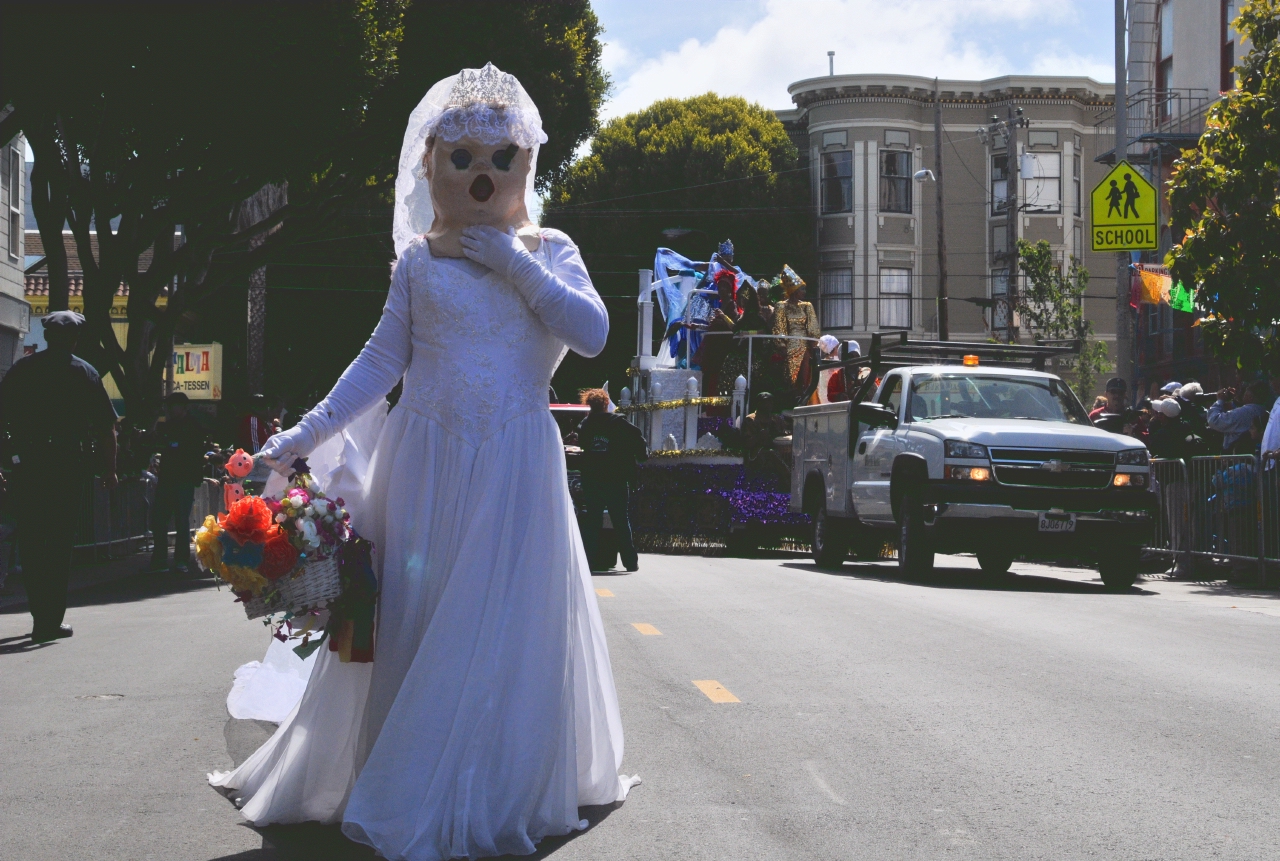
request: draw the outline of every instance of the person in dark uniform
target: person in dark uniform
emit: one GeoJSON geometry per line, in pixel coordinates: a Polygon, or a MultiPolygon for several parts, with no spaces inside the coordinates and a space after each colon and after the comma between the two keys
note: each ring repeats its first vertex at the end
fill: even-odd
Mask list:
{"type": "Polygon", "coordinates": [[[158,423],[152,448],[160,454],[158,478],[152,514],[153,550],[150,568],[154,571],[166,570],[168,560],[168,536],[171,526],[176,534],[172,570],[177,571],[190,566],[190,519],[195,490],[202,482],[208,436],[199,423],[189,412],[189,401],[185,393],[175,392],[166,397],[164,402],[165,422],[158,423]]]}
{"type": "Polygon", "coordinates": [[[592,389],[583,393],[582,402],[590,406],[590,413],[578,427],[578,444],[582,448],[581,475],[586,514],[583,538],[588,560],[595,560],[605,509],[609,512],[624,567],[630,572],[638,571],[638,555],[633,543],[628,513],[629,485],[636,483],[638,476],[637,464],[648,458],[645,441],[640,431],[623,417],[607,412],[611,400],[604,389],[592,389]]]}
{"type": "Polygon", "coordinates": [[[48,348],[17,361],[0,383],[0,423],[8,433],[7,467],[11,469],[11,503],[16,517],[23,576],[33,620],[32,641],[41,643],[72,635],[72,627],[63,623],[72,557],[73,534],[71,510],[82,500],[91,475],[97,471],[110,489],[116,487],[116,415],[97,370],[73,353],[84,318],[76,312],[57,311],[42,318],[48,348]]]}

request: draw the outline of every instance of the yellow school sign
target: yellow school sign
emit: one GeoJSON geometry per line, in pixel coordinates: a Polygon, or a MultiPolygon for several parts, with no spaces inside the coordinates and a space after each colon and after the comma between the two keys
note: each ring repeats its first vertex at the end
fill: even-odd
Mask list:
{"type": "Polygon", "coordinates": [[[1120,161],[1091,192],[1091,245],[1094,252],[1113,251],[1154,250],[1158,245],[1157,214],[1157,191],[1141,174],[1126,161],[1120,161]]]}

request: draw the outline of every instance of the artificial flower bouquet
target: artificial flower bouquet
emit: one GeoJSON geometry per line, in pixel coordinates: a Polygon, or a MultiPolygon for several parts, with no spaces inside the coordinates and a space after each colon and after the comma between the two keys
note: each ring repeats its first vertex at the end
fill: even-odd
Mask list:
{"type": "Polygon", "coordinates": [[[308,472],[304,461],[299,461],[282,498],[246,496],[232,503],[226,515],[208,516],[194,538],[200,564],[228,583],[250,619],[266,617],[276,637],[287,640],[284,630],[303,642],[299,654],[308,653],[330,636],[330,649],[340,652],[343,660],[368,661],[372,659],[372,628],[377,584],[371,565],[372,545],[355,534],[342,499],[328,499],[308,472]]]}

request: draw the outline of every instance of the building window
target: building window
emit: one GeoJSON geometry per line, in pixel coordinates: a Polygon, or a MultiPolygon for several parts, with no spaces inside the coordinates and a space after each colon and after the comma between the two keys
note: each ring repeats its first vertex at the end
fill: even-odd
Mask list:
{"type": "Polygon", "coordinates": [[[823,214],[846,213],[852,211],[852,152],[845,150],[822,154],[822,170],[821,189],[823,214]]]}
{"type": "Polygon", "coordinates": [[[1076,224],[1073,229],[1073,255],[1078,264],[1082,265],[1083,258],[1082,237],[1082,225],[1076,224]]]}
{"type": "Polygon", "coordinates": [[[820,271],[819,276],[819,320],[823,327],[829,329],[852,328],[853,324],[852,269],[844,268],[820,271]]]}
{"type": "Polygon", "coordinates": [[[911,269],[881,267],[879,271],[879,324],[880,328],[909,329],[912,324],[912,310],[911,269]]]}
{"type": "Polygon", "coordinates": [[[23,180],[22,176],[23,160],[19,150],[10,147],[7,151],[8,156],[7,165],[0,165],[7,169],[8,189],[7,201],[9,208],[9,256],[16,260],[23,253],[22,244],[24,234],[21,209],[23,180]]]}
{"type": "Polygon", "coordinates": [[[1002,214],[1007,204],[1007,187],[1008,169],[1007,154],[996,154],[992,156],[991,169],[991,187],[992,215],[1002,214]]]}
{"type": "Polygon", "coordinates": [[[884,137],[886,146],[910,146],[910,134],[908,131],[896,130],[885,130],[884,137]]]}
{"type": "Polygon", "coordinates": [[[1082,160],[1078,150],[1073,154],[1073,178],[1074,200],[1074,215],[1079,218],[1082,214],[1082,160]]]}
{"type": "Polygon", "coordinates": [[[912,157],[911,152],[886,150],[881,152],[880,205],[880,212],[905,213],[912,213],[911,177],[912,157]]]}
{"type": "Polygon", "coordinates": [[[1022,178],[1023,197],[1027,210],[1031,212],[1050,213],[1061,212],[1061,153],[1030,153],[1025,155],[1023,161],[1024,165],[1031,168],[1031,172],[1022,178]]]}
{"type": "Polygon", "coordinates": [[[994,300],[992,304],[991,324],[993,332],[1000,332],[1007,329],[1009,308],[1007,303],[1008,287],[1007,269],[1003,268],[991,269],[991,298],[994,300]]]}
{"type": "Polygon", "coordinates": [[[1174,33],[1173,0],[1161,0],[1158,21],[1158,56],[1156,72],[1157,108],[1158,119],[1164,121],[1170,117],[1171,102],[1169,92],[1172,88],[1172,80],[1174,33]]]}
{"type": "Polygon", "coordinates": [[[1233,35],[1232,25],[1235,12],[1235,0],[1221,0],[1221,65],[1220,90],[1225,92],[1234,88],[1235,84],[1233,69],[1235,65],[1236,45],[1233,35]]]}

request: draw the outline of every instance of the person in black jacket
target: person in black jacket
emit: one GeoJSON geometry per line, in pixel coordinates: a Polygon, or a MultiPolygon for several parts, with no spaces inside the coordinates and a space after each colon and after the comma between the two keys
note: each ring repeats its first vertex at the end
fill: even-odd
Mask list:
{"type": "Polygon", "coordinates": [[[604,389],[591,389],[583,393],[582,402],[589,405],[591,412],[578,428],[578,444],[583,450],[581,471],[583,494],[585,498],[586,516],[583,538],[588,560],[595,559],[605,509],[609,512],[624,567],[629,573],[638,570],[638,555],[633,543],[628,513],[629,484],[634,484],[638,477],[637,464],[647,459],[647,448],[641,432],[623,417],[607,412],[611,400],[604,389]]]}
{"type": "Polygon", "coordinates": [[[158,424],[153,448],[160,453],[159,468],[151,521],[153,548],[150,570],[163,572],[168,566],[168,533],[172,524],[176,534],[172,570],[176,572],[190,566],[190,519],[195,489],[202,483],[207,447],[207,435],[196,419],[190,415],[188,397],[180,392],[173,392],[164,399],[165,421],[158,424]]]}
{"type": "Polygon", "coordinates": [[[17,361],[0,382],[0,422],[8,434],[5,468],[11,471],[10,506],[15,515],[24,582],[33,619],[32,642],[43,643],[73,635],[72,627],[64,623],[75,533],[73,527],[75,508],[84,504],[92,474],[98,473],[108,488],[116,487],[116,414],[97,370],[74,353],[83,316],[73,311],[57,311],[42,318],[47,348],[17,361]]]}

